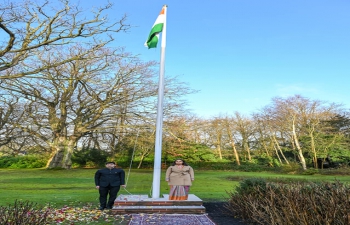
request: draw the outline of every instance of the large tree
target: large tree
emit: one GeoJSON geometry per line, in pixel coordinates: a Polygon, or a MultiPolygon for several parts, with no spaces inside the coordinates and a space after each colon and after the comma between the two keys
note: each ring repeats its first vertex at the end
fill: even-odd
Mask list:
{"type": "Polygon", "coordinates": [[[15,94],[17,98],[21,98],[26,101],[29,106],[26,122],[18,125],[25,132],[41,140],[52,153],[52,157],[48,163],[48,167],[59,167],[68,168],[71,164],[70,158],[74,149],[81,138],[94,132],[98,132],[115,126],[118,119],[123,118],[125,114],[136,113],[135,108],[140,109],[154,102],[149,100],[150,96],[155,95],[156,89],[152,78],[153,74],[150,68],[154,63],[142,63],[135,57],[126,54],[121,51],[101,48],[89,53],[84,60],[77,60],[58,66],[52,66],[58,60],[65,59],[85,51],[85,47],[78,45],[68,49],[62,48],[53,55],[50,50],[38,56],[39,64],[50,65],[40,74],[47,79],[34,79],[26,77],[3,81],[0,87],[15,94]]]}
{"type": "Polygon", "coordinates": [[[107,15],[112,6],[110,3],[92,9],[90,12],[68,0],[61,0],[55,1],[51,0],[37,1],[26,0],[20,1],[13,1],[1,0],[0,7],[0,36],[2,40],[0,43],[0,79],[17,78],[27,76],[41,76],[45,74],[41,72],[53,67],[57,67],[66,63],[84,59],[97,48],[104,46],[114,40],[113,33],[124,31],[128,29],[129,25],[125,24],[126,16],[122,16],[118,19],[113,18],[114,22],[111,23],[107,15]],[[47,64],[37,64],[33,67],[33,62],[41,53],[50,50],[52,47],[73,45],[78,42],[90,43],[90,47],[74,55],[61,59],[56,59],[55,63],[47,64]]]}

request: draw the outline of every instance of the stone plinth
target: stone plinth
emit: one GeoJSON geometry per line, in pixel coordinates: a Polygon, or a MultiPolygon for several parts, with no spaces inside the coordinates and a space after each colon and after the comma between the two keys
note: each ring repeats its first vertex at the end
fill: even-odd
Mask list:
{"type": "Polygon", "coordinates": [[[203,201],[199,198],[193,194],[189,194],[188,200],[177,201],[173,200],[168,200],[169,195],[165,194],[160,198],[150,198],[146,195],[119,195],[115,201],[114,206],[112,210],[113,213],[118,214],[156,213],[175,214],[205,214],[205,207],[202,205],[203,201]]]}

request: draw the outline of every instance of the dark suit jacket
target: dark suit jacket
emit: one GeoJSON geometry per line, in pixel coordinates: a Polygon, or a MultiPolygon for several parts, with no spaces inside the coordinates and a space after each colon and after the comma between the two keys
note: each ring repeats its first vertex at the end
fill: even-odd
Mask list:
{"type": "Polygon", "coordinates": [[[96,186],[107,187],[108,185],[113,186],[117,186],[124,185],[125,183],[125,174],[124,170],[115,168],[111,169],[106,168],[98,170],[95,174],[95,182],[96,186]]]}

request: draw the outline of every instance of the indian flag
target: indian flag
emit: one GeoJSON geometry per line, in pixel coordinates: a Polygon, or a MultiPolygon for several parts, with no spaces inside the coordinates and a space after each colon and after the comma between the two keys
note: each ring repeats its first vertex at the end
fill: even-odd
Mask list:
{"type": "Polygon", "coordinates": [[[162,32],[165,21],[165,7],[167,6],[164,6],[161,11],[154,24],[151,30],[147,40],[145,43],[145,47],[152,48],[156,48],[159,38],[159,33],[162,32]]]}

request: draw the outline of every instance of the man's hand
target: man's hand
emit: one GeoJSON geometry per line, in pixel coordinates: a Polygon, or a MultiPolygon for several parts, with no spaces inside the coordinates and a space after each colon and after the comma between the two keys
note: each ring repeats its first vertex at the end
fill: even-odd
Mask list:
{"type": "Polygon", "coordinates": [[[126,188],[126,185],[120,185],[124,188],[126,188]]]}
{"type": "Polygon", "coordinates": [[[101,186],[96,186],[96,189],[99,189],[100,187],[101,186]]]}

